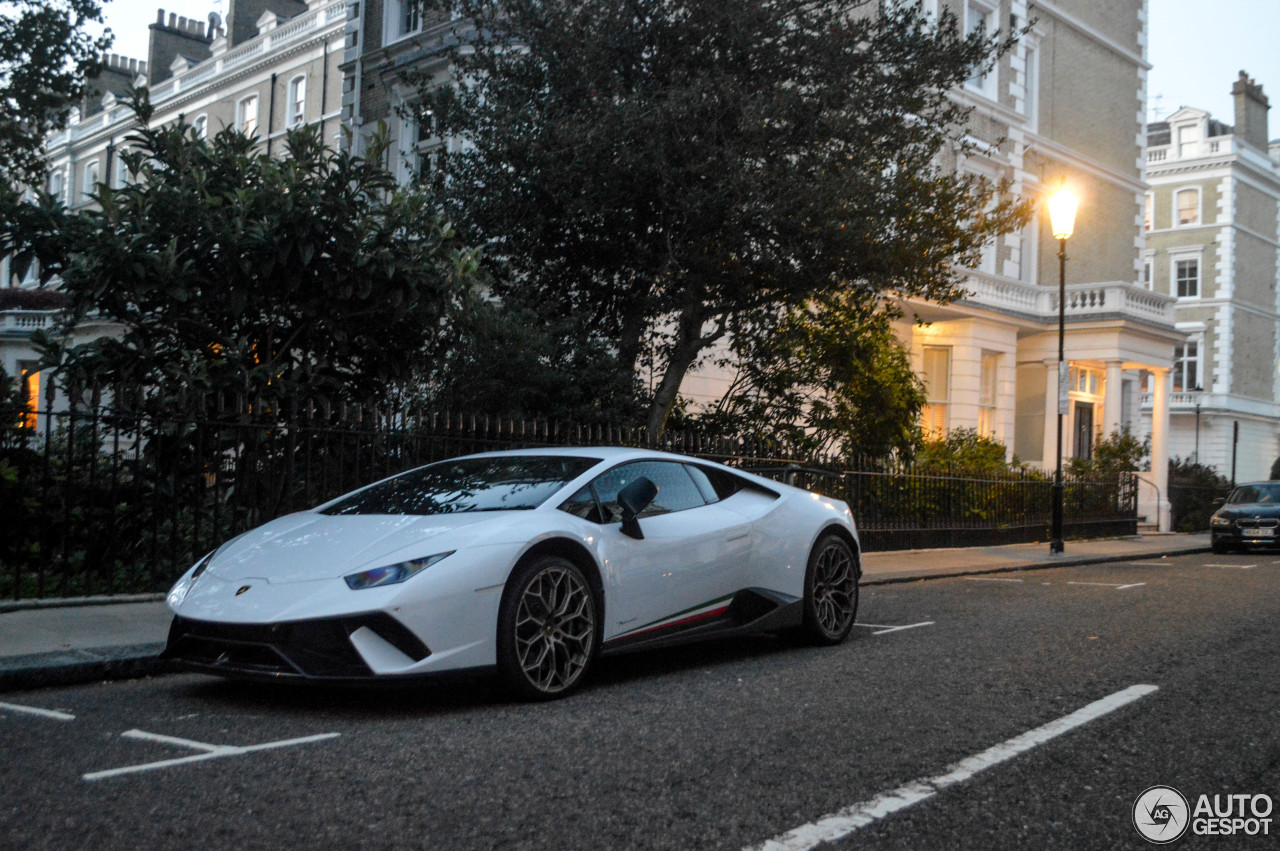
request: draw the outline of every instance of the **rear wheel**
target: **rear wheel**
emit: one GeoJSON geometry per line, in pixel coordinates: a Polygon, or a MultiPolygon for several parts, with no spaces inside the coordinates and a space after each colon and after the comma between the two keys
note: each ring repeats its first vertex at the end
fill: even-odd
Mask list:
{"type": "Polygon", "coordinates": [[[855,621],[859,596],[857,559],[851,546],[840,535],[828,533],[819,538],[810,554],[805,577],[804,612],[803,633],[810,642],[822,645],[834,645],[843,642],[850,632],[855,621]]]}
{"type": "Polygon", "coordinates": [[[558,556],[543,556],[516,568],[507,584],[499,612],[497,643],[499,671],[506,684],[519,695],[530,699],[545,700],[565,696],[578,688],[596,655],[599,609],[586,576],[576,564],[558,556]]]}

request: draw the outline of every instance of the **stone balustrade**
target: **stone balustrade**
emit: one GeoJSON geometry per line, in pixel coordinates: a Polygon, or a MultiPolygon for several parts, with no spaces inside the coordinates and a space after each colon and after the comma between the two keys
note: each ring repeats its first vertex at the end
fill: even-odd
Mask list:
{"type": "MultiPolygon", "coordinates": [[[[1066,287],[1066,306],[1064,312],[1068,321],[1082,321],[1112,317],[1133,318],[1173,326],[1175,298],[1124,282],[1104,282],[1096,284],[1074,284],[1066,287]]],[[[970,294],[965,301],[975,305],[994,309],[1038,316],[1048,321],[1056,317],[1058,310],[1058,287],[1038,286],[1009,280],[973,275],[966,284],[970,294]]]]}

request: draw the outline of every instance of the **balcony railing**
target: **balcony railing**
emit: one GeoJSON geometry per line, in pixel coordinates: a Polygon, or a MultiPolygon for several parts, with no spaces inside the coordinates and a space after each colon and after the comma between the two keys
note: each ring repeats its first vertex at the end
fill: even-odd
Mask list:
{"type": "Polygon", "coordinates": [[[1234,141],[1232,136],[1221,136],[1185,143],[1180,146],[1171,145],[1153,146],[1148,146],[1146,155],[1148,163],[1161,163],[1175,160],[1197,158],[1232,153],[1234,149],[1234,141]]]}
{"type": "MultiPolygon", "coordinates": [[[[1132,318],[1169,325],[1173,324],[1176,298],[1148,290],[1137,285],[1120,282],[1105,282],[1094,284],[1074,284],[1066,288],[1065,316],[1071,321],[1086,321],[1111,317],[1132,318]]],[[[1056,287],[1039,286],[1013,281],[974,276],[968,282],[970,303],[1003,311],[1029,314],[1049,320],[1058,314],[1058,292],[1056,287]]]]}
{"type": "Polygon", "coordinates": [[[27,336],[35,331],[51,327],[56,319],[58,311],[19,310],[0,311],[0,335],[7,336],[27,336]]]}

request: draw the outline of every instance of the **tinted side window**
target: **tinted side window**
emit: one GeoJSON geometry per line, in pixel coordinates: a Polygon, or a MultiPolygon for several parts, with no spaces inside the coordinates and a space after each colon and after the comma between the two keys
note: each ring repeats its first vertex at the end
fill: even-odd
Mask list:
{"type": "Polygon", "coordinates": [[[691,465],[691,469],[696,473],[701,473],[713,489],[717,500],[725,499],[741,490],[747,484],[736,476],[725,471],[713,468],[691,465]]]}
{"type": "Polygon", "coordinates": [[[623,487],[640,477],[649,478],[659,489],[653,503],[639,516],[643,517],[702,506],[707,503],[683,464],[673,462],[651,461],[641,461],[626,464],[604,473],[594,481],[593,486],[600,502],[613,521],[621,521],[621,510],[617,503],[617,494],[623,487]]]}

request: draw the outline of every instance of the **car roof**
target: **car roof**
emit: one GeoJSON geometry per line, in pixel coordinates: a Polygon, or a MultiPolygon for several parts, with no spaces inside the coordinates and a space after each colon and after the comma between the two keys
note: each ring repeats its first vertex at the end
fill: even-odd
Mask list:
{"type": "Polygon", "coordinates": [[[597,459],[601,461],[624,460],[632,458],[662,458],[690,462],[703,460],[687,456],[655,450],[631,447],[611,446],[577,446],[573,447],[538,447],[477,453],[461,457],[475,458],[480,457],[503,457],[537,455],[579,457],[597,459]]]}

